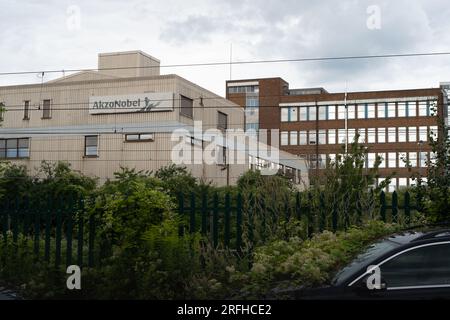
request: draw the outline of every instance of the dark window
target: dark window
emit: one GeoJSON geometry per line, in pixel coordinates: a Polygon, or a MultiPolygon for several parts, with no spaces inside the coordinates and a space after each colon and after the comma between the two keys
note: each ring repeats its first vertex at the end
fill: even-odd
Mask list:
{"type": "Polygon", "coordinates": [[[2,159],[6,158],[6,141],[5,139],[1,139],[0,142],[0,159],[2,159]]]}
{"type": "Polygon", "coordinates": [[[98,136],[86,136],[85,139],[85,156],[92,157],[98,156],[98,136]]]}
{"type": "Polygon", "coordinates": [[[43,100],[43,113],[42,117],[43,119],[47,119],[51,118],[51,100],[47,99],[48,100],[43,100]]]}
{"type": "Polygon", "coordinates": [[[0,121],[3,121],[4,119],[4,113],[6,109],[5,108],[5,104],[1,102],[0,103],[0,121]]]}
{"type": "Polygon", "coordinates": [[[154,137],[153,133],[137,133],[135,134],[126,134],[125,136],[125,140],[129,142],[146,141],[154,141],[154,137]]]}
{"type": "Polygon", "coordinates": [[[29,158],[29,138],[21,138],[19,139],[0,139],[0,158],[29,158]]]}
{"type": "Polygon", "coordinates": [[[388,288],[397,287],[436,285],[450,285],[450,244],[436,244],[425,247],[423,247],[406,252],[381,265],[381,276],[385,279],[388,288]]]}
{"type": "Polygon", "coordinates": [[[24,101],[24,115],[23,119],[25,120],[29,120],[29,107],[30,101],[24,101]]]}
{"type": "Polygon", "coordinates": [[[193,100],[181,95],[180,112],[181,115],[188,117],[193,118],[193,100]]]}
{"type": "Polygon", "coordinates": [[[220,147],[219,145],[218,164],[221,165],[227,165],[227,148],[225,147],[220,147]]]}
{"type": "Polygon", "coordinates": [[[228,128],[228,115],[219,111],[218,114],[218,126],[217,124],[218,129],[225,130],[228,128]]]}

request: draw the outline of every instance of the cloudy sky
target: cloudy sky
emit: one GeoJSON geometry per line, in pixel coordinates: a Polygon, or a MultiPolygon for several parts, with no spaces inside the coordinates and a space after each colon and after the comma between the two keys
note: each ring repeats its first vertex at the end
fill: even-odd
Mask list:
{"type": "MultiPolygon", "coordinates": [[[[445,0],[389,0],[380,1],[350,0],[346,1],[268,0],[191,0],[187,1],[173,0],[156,1],[146,0],[84,0],[80,1],[42,0],[1,0],[0,5],[0,72],[52,69],[96,68],[98,53],[139,49],[160,59],[163,65],[230,61],[230,44],[233,45],[233,61],[322,57],[450,51],[450,7],[445,0]]],[[[348,91],[400,88],[435,87],[441,82],[450,80],[450,56],[437,57],[405,58],[368,60],[262,64],[233,66],[232,79],[280,76],[290,83],[291,88],[321,86],[332,92],[344,90],[347,82],[348,91]]],[[[225,80],[230,78],[229,66],[162,68],[161,73],[176,73],[219,94],[224,95],[225,80]]],[[[37,83],[41,80],[35,74],[26,76],[0,76],[0,85],[20,83],[37,83]]],[[[46,75],[46,81],[63,74],[46,75]]]]}

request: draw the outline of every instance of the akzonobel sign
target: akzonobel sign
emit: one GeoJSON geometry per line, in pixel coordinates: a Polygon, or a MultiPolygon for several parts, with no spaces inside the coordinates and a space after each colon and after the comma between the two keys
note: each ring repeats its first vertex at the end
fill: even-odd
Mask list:
{"type": "Polygon", "coordinates": [[[161,93],[150,93],[130,95],[110,96],[91,96],[89,99],[89,114],[95,114],[120,113],[141,112],[172,111],[174,106],[174,94],[170,92],[165,92],[161,93]]]}

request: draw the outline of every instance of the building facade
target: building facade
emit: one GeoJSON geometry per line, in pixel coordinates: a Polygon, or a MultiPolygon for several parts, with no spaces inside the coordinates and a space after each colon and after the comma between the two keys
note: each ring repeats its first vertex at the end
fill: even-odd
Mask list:
{"type": "Polygon", "coordinates": [[[413,183],[411,178],[414,173],[426,174],[426,161],[434,156],[428,143],[429,134],[438,135],[437,115],[448,120],[448,110],[444,96],[443,86],[429,89],[397,90],[366,92],[330,93],[322,88],[289,89],[289,84],[281,78],[264,79],[240,80],[226,82],[228,99],[246,108],[246,128],[250,128],[279,130],[279,143],[281,149],[304,158],[308,161],[310,177],[318,175],[327,164],[327,160],[335,160],[336,154],[345,152],[345,141],[352,142],[357,132],[360,136],[359,141],[369,148],[366,163],[367,168],[373,168],[377,155],[383,159],[379,170],[380,180],[395,173],[390,189],[409,186],[413,183]],[[256,107],[248,103],[257,96],[258,103],[256,107]]]}
{"type": "MultiPolygon", "coordinates": [[[[72,168],[87,175],[98,177],[101,183],[110,178],[122,167],[133,168],[137,170],[154,171],[171,163],[183,165],[197,178],[220,186],[233,184],[249,167],[247,154],[245,163],[237,163],[228,159],[229,152],[226,140],[222,140],[214,153],[218,161],[207,164],[202,157],[209,141],[205,141],[204,131],[213,130],[220,132],[243,129],[245,116],[241,107],[177,75],[160,75],[160,60],[140,51],[98,54],[98,70],[81,72],[39,84],[17,85],[0,87],[0,101],[4,106],[0,131],[0,159],[26,165],[31,174],[38,174],[37,169],[42,161],[65,161],[70,163],[72,168]],[[201,158],[195,158],[199,153],[201,158]]],[[[296,163],[298,170],[302,164],[296,163]]]]}

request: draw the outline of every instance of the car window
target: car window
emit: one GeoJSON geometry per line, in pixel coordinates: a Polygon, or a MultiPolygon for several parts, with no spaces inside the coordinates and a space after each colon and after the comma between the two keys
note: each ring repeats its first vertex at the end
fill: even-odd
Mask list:
{"type": "Polygon", "coordinates": [[[436,244],[423,247],[419,247],[401,254],[390,260],[380,266],[381,274],[386,283],[388,288],[415,286],[440,285],[450,285],[450,244],[436,244]]]}
{"type": "Polygon", "coordinates": [[[333,285],[338,286],[346,281],[357,272],[359,271],[381,256],[398,247],[400,245],[390,240],[384,240],[373,244],[370,246],[361,254],[356,257],[352,262],[344,268],[338,273],[337,273],[332,282],[333,285]]]}

